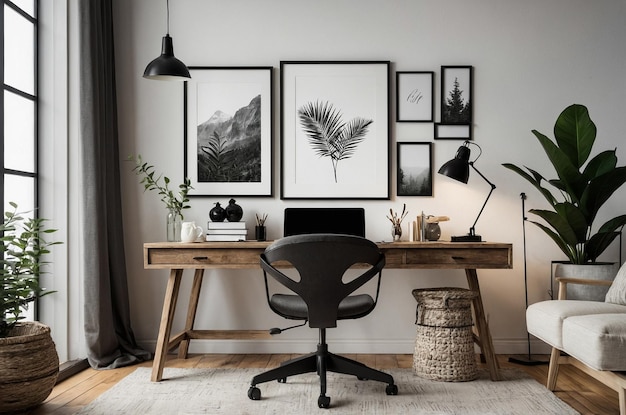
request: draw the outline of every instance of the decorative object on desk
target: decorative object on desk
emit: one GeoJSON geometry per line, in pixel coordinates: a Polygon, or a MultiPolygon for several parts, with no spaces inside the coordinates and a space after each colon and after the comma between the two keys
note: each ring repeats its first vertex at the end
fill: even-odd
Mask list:
{"type": "Polygon", "coordinates": [[[440,239],[441,233],[441,229],[439,225],[439,221],[446,221],[450,219],[444,216],[440,216],[436,217],[432,215],[428,215],[426,218],[425,230],[424,231],[425,235],[425,239],[429,241],[436,241],[440,239]]]}
{"type": "Polygon", "coordinates": [[[481,235],[475,235],[475,226],[483,211],[490,197],[496,186],[485,177],[474,165],[482,153],[481,147],[474,143],[466,140],[463,145],[459,147],[454,159],[447,162],[439,169],[438,173],[451,178],[457,181],[467,184],[469,177],[469,169],[470,167],[482,178],[489,184],[491,188],[476,218],[467,235],[461,236],[451,236],[451,242],[478,242],[482,241],[481,235]],[[470,161],[471,152],[468,145],[473,145],[479,148],[480,154],[472,161],[470,161]]]}
{"type": "Polygon", "coordinates": [[[189,221],[187,222],[183,222],[181,228],[181,242],[195,242],[199,241],[203,234],[203,230],[202,227],[197,226],[194,221],[189,221]]]}
{"type": "Polygon", "coordinates": [[[129,156],[129,160],[135,161],[135,166],[133,170],[137,175],[142,176],[140,183],[144,185],[144,191],[151,190],[156,190],[161,197],[161,201],[165,204],[168,211],[166,218],[167,242],[173,242],[180,241],[180,227],[183,219],[182,210],[190,207],[187,203],[189,202],[188,193],[192,187],[189,178],[185,177],[183,182],[179,186],[178,196],[169,188],[170,178],[161,174],[155,178],[155,168],[142,160],[141,155],[135,156],[129,156]],[[163,184],[160,183],[162,178],[163,184]]]}
{"type": "Polygon", "coordinates": [[[225,209],[226,218],[230,222],[239,222],[243,215],[243,209],[237,204],[235,199],[230,199],[228,205],[225,209]]]}
{"type": "Polygon", "coordinates": [[[169,34],[169,0],[166,1],[167,13],[167,30],[166,35],[162,39],[162,48],[161,55],[149,63],[145,69],[143,76],[144,78],[157,80],[180,81],[184,81],[190,78],[190,74],[188,69],[185,64],[174,56],[173,47],[173,41],[169,34]]]}
{"type": "Polygon", "coordinates": [[[399,216],[390,208],[390,217],[388,214],[387,218],[391,221],[392,225],[391,231],[392,237],[393,242],[401,240],[402,235],[402,222],[408,213],[406,209],[406,204],[404,203],[402,212],[399,216]]]}
{"type": "Polygon", "coordinates": [[[247,239],[247,228],[245,222],[208,222],[207,227],[206,241],[211,241],[215,242],[220,241],[242,241],[247,239]]]}
{"type": "Polygon", "coordinates": [[[265,223],[268,215],[264,214],[260,216],[256,214],[255,239],[258,241],[266,241],[266,230],[265,223]]]}
{"type": "Polygon", "coordinates": [[[185,139],[184,144],[184,174],[192,179],[194,190],[190,196],[248,196],[271,197],[273,190],[273,100],[273,67],[248,66],[244,67],[189,67],[193,79],[185,83],[184,94],[185,139]]]}
{"type": "Polygon", "coordinates": [[[226,219],[226,215],[225,211],[221,206],[220,202],[216,202],[215,207],[210,210],[209,213],[209,219],[213,222],[222,222],[226,219]]]}
{"type": "Polygon", "coordinates": [[[281,199],[389,199],[389,77],[390,61],[280,61],[281,85],[281,109],[282,131],[289,131],[293,133],[282,135],[281,150],[281,199]]]}
{"type": "Polygon", "coordinates": [[[40,286],[40,279],[44,272],[43,267],[46,263],[42,261],[43,257],[50,252],[49,248],[62,242],[49,242],[43,238],[57,230],[44,228],[45,219],[29,217],[31,213],[17,213],[18,206],[13,202],[8,203],[14,210],[5,212],[3,222],[0,226],[3,241],[0,245],[2,269],[0,276],[0,286],[2,290],[0,301],[0,411],[5,412],[21,411],[39,404],[45,400],[53,389],[58,375],[59,361],[55,346],[50,334],[50,328],[38,322],[25,322],[22,314],[32,302],[45,295],[54,293],[40,286]]]}
{"type": "Polygon", "coordinates": [[[626,181],[626,166],[617,166],[616,150],[608,150],[597,153],[587,164],[596,136],[596,125],[591,119],[586,106],[575,104],[564,109],[557,118],[554,128],[555,142],[536,130],[532,130],[556,171],[558,179],[546,180],[541,174],[530,168],[526,168],[530,174],[514,164],[506,163],[502,165],[515,172],[532,184],[547,200],[553,210],[532,209],[528,212],[538,216],[546,222],[549,226],[533,221],[529,221],[544,231],[567,257],[572,264],[584,264],[595,261],[617,236],[618,232],[626,223],[626,215],[621,215],[607,221],[595,231],[592,226],[599,210],[608,200],[626,181]],[[544,183],[553,186],[557,191],[555,196],[544,183]]]}

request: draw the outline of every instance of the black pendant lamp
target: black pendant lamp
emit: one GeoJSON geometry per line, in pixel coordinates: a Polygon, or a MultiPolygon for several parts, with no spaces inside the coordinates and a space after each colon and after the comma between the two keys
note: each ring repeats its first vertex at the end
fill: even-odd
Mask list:
{"type": "Polygon", "coordinates": [[[161,55],[149,63],[146,68],[143,75],[144,78],[157,80],[180,81],[184,81],[191,78],[189,71],[185,64],[174,56],[173,45],[173,41],[169,34],[169,0],[167,0],[167,33],[162,39],[162,48],[161,55]]]}

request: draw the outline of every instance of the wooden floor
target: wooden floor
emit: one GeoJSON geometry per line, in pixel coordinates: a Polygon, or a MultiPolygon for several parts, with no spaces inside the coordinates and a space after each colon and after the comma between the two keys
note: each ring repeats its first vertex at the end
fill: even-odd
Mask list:
{"type": "MultiPolygon", "coordinates": [[[[31,415],[53,414],[58,415],[75,413],[114,385],[138,367],[134,366],[120,369],[98,371],[91,369],[86,370],[57,385],[45,403],[37,408],[25,413],[31,415]]],[[[576,369],[568,365],[561,368],[558,381],[556,395],[582,414],[619,415],[617,393],[576,369]]],[[[269,368],[295,356],[285,355],[237,355],[216,354],[212,355],[194,355],[184,361],[171,356],[166,366],[184,368],[192,367],[205,368],[269,368]]],[[[352,358],[379,369],[412,368],[412,355],[348,355],[352,358]]],[[[515,367],[526,372],[544,385],[547,377],[547,364],[532,366],[510,363],[509,356],[501,355],[497,357],[502,368],[515,367]]],[[[139,366],[151,367],[152,362],[146,362],[139,366]]],[[[547,356],[541,356],[542,359],[547,361],[547,356]]]]}

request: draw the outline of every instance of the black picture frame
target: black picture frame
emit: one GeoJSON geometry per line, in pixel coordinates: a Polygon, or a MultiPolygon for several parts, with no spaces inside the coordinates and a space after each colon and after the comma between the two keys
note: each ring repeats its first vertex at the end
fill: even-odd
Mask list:
{"type": "Polygon", "coordinates": [[[441,124],[450,124],[457,125],[462,124],[471,125],[473,121],[473,66],[441,66],[441,124]]]}
{"type": "Polygon", "coordinates": [[[434,118],[434,88],[435,76],[434,71],[396,71],[396,122],[433,122],[434,118]]]}
{"type": "Polygon", "coordinates": [[[472,124],[449,124],[435,123],[434,128],[434,138],[437,140],[473,140],[472,128],[472,124]]]}
{"type": "Polygon", "coordinates": [[[188,196],[236,196],[273,197],[273,142],[274,128],[273,67],[269,66],[196,66],[188,67],[192,78],[185,82],[184,91],[184,175],[190,179],[193,188],[188,196]]]}
{"type": "Polygon", "coordinates": [[[281,81],[281,199],[389,199],[390,139],[390,61],[280,61],[281,81]],[[342,142],[342,151],[350,151],[338,156],[328,145],[318,121],[322,118],[327,125],[334,121],[337,128],[333,134],[339,137],[339,131],[350,131],[349,140],[342,142]]]}
{"type": "Polygon", "coordinates": [[[433,142],[397,142],[397,196],[433,196],[433,142]]]}

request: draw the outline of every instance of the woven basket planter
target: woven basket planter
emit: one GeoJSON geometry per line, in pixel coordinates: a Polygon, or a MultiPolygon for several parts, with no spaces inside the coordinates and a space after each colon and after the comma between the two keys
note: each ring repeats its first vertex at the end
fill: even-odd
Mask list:
{"type": "Polygon", "coordinates": [[[59,370],[59,361],[55,346],[50,334],[50,328],[38,322],[23,322],[17,324],[11,331],[9,337],[0,339],[0,413],[23,410],[40,404],[49,396],[55,384],[59,370]]]}
{"type": "Polygon", "coordinates": [[[475,380],[477,375],[476,359],[474,349],[474,340],[472,332],[472,323],[471,302],[477,296],[476,292],[465,289],[445,287],[441,288],[419,289],[413,290],[413,295],[418,303],[416,320],[417,330],[413,364],[414,371],[419,376],[431,380],[455,382],[475,380]]]}

